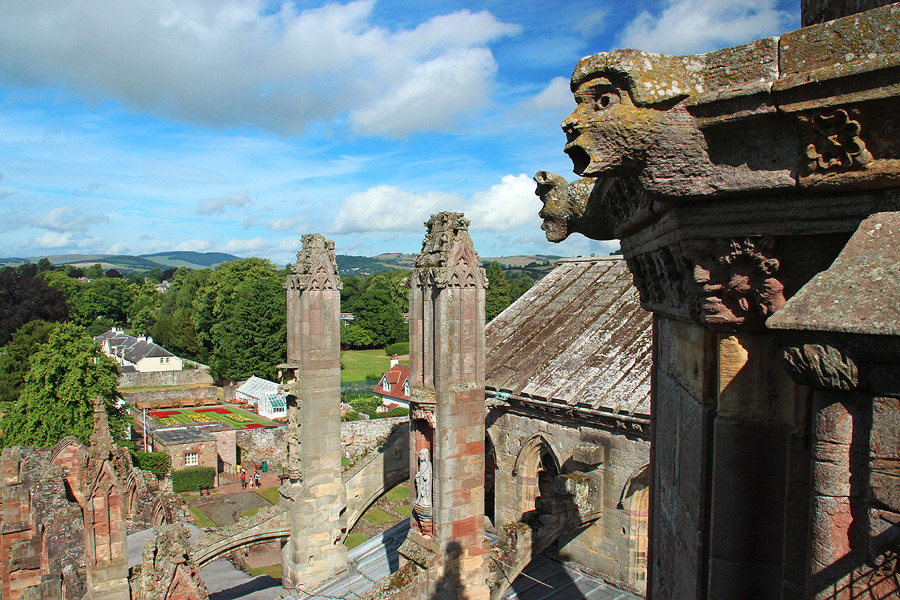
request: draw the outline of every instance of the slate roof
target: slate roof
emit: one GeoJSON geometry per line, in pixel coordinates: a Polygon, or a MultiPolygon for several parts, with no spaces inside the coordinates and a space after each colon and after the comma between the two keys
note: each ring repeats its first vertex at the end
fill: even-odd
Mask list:
{"type": "Polygon", "coordinates": [[[560,259],[557,267],[487,325],[486,385],[489,390],[577,407],[631,415],[649,416],[650,410],[650,387],[652,315],[640,307],[638,294],[624,260],[616,257],[560,259]]]}
{"type": "Polygon", "coordinates": [[[102,345],[104,342],[108,342],[113,354],[123,358],[127,361],[134,364],[145,358],[174,357],[175,355],[152,341],[152,338],[135,337],[116,330],[110,330],[95,337],[94,340],[102,345]]]}
{"type": "Polygon", "coordinates": [[[396,364],[384,373],[382,378],[374,389],[373,393],[379,395],[389,398],[394,398],[409,402],[409,396],[405,394],[403,384],[409,377],[410,369],[408,365],[396,364]],[[383,384],[386,377],[390,387],[390,391],[386,391],[383,384]]]}

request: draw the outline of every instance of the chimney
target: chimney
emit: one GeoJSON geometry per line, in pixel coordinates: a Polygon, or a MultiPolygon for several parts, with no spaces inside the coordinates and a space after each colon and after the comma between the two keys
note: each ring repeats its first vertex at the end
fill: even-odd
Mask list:
{"type": "Polygon", "coordinates": [[[391,369],[399,364],[399,359],[397,354],[395,354],[391,357],[390,364],[391,369]]]}
{"type": "Polygon", "coordinates": [[[151,344],[153,343],[153,339],[152,336],[147,336],[146,339],[147,342],[151,344]]]}

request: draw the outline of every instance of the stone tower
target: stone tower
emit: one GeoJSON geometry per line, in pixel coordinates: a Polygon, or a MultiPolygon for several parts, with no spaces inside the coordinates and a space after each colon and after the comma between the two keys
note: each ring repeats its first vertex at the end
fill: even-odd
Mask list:
{"type": "Polygon", "coordinates": [[[484,505],[485,326],[484,313],[487,279],[468,233],[468,220],[460,213],[445,212],[433,215],[426,224],[427,232],[410,279],[410,379],[411,387],[410,470],[415,491],[414,516],[410,535],[400,551],[418,566],[418,598],[486,598],[487,552],[483,527],[484,505]]]}
{"type": "Polygon", "coordinates": [[[346,569],[346,547],[340,542],[344,528],[342,510],[344,503],[341,474],[340,387],[340,340],[339,321],[341,284],[334,256],[334,242],[319,234],[309,234],[302,237],[302,248],[285,285],[287,292],[287,363],[281,366],[281,390],[287,397],[289,479],[284,482],[280,491],[291,520],[291,536],[282,550],[283,587],[285,596],[311,589],[346,569]]]}

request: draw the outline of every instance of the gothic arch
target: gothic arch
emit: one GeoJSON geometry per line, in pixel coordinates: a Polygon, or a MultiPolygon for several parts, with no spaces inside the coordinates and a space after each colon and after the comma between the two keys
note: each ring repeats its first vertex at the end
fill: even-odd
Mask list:
{"type": "Polygon", "coordinates": [[[629,556],[627,577],[632,586],[636,589],[643,589],[646,585],[649,513],[649,489],[650,473],[649,464],[645,464],[634,472],[629,478],[623,488],[618,505],[619,509],[624,509],[628,518],[629,528],[627,537],[629,545],[629,556]]]}
{"type": "Polygon", "coordinates": [[[523,445],[516,459],[514,468],[512,473],[515,477],[516,495],[518,510],[522,515],[535,511],[537,507],[537,498],[547,492],[556,476],[562,473],[562,465],[559,459],[559,455],[549,439],[541,432],[531,437],[523,445]]]}

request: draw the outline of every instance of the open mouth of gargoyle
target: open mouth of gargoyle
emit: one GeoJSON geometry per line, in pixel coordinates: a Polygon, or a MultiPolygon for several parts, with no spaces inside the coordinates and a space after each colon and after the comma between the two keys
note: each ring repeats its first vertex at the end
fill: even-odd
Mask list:
{"type": "Polygon", "coordinates": [[[576,174],[583,175],[588,168],[591,162],[591,158],[587,151],[574,143],[568,143],[564,149],[564,151],[570,158],[573,164],[573,169],[576,174]]]}

